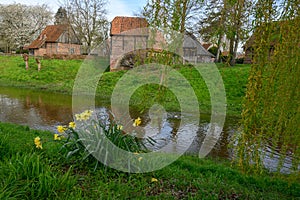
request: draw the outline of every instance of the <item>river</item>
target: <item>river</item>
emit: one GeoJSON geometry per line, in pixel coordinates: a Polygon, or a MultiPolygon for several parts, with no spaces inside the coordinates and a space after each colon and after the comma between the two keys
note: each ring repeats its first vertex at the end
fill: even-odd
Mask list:
{"type": "MultiPolygon", "coordinates": [[[[153,124],[150,119],[152,114],[147,112],[143,113],[139,113],[131,108],[130,113],[134,116],[140,116],[143,120],[143,127],[153,138],[157,140],[157,144],[153,149],[167,148],[167,151],[175,153],[184,151],[191,154],[198,154],[204,142],[212,145],[207,156],[226,158],[231,159],[233,155],[232,150],[228,148],[228,144],[231,140],[234,132],[238,132],[239,122],[239,118],[227,116],[220,137],[211,139],[207,142],[207,131],[211,125],[210,122],[210,115],[204,114],[200,114],[200,124],[188,124],[188,119],[186,124],[180,125],[181,118],[190,116],[187,114],[182,114],[174,112],[168,112],[159,131],[153,124]],[[196,135],[186,134],[190,130],[196,130],[196,135]],[[179,126],[185,127],[180,130],[179,126]]],[[[0,87],[0,121],[24,125],[28,126],[33,129],[46,130],[53,132],[57,131],[55,126],[67,124],[73,120],[72,105],[72,96],[31,90],[27,89],[4,87],[0,87]]],[[[278,159],[276,155],[272,157],[265,157],[264,162],[265,166],[271,170],[275,169],[278,163],[278,159]]],[[[105,114],[110,113],[110,104],[103,102],[96,102],[96,110],[105,114]]],[[[281,172],[288,173],[291,163],[291,159],[287,157],[281,172]]]]}

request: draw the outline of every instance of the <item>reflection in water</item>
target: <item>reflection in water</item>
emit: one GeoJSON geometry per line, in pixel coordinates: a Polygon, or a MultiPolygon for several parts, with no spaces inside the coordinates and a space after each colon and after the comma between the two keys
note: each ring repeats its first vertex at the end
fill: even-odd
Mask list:
{"type": "Polygon", "coordinates": [[[0,121],[6,122],[10,122],[18,124],[27,125],[35,129],[54,130],[56,125],[63,123],[66,123],[72,120],[71,98],[66,96],[66,100],[64,97],[64,101],[60,101],[61,98],[55,99],[52,94],[42,93],[38,93],[30,91],[20,92],[17,90],[0,88],[0,109],[1,113],[0,117],[0,121]]]}
{"type": "MultiPolygon", "coordinates": [[[[143,120],[142,127],[138,127],[142,130],[144,136],[150,136],[158,142],[153,146],[147,145],[151,150],[164,152],[181,153],[185,152],[197,154],[202,151],[205,155],[207,150],[211,150],[211,145],[215,145],[208,155],[213,157],[232,158],[233,153],[227,146],[231,140],[233,133],[237,131],[238,127],[239,119],[232,117],[227,117],[222,133],[219,139],[208,131],[220,128],[215,124],[210,124],[210,115],[201,115],[200,125],[193,122],[192,117],[186,114],[172,113],[166,113],[163,108],[158,106],[151,109],[147,112],[141,114],[131,109],[129,115],[122,113],[122,109],[114,108],[114,115],[123,120],[123,125],[128,133],[132,132],[132,119],[137,118],[139,115],[143,120]],[[128,119],[123,119],[125,115],[128,119]]],[[[26,125],[34,129],[38,129],[55,131],[55,126],[67,123],[73,121],[72,112],[72,97],[67,95],[48,93],[44,93],[27,90],[0,87],[0,121],[26,125]]],[[[266,156],[263,160],[266,167],[274,170],[278,164],[280,155],[279,153],[272,156],[266,151],[266,156]]],[[[111,111],[109,107],[98,102],[96,111],[102,120],[108,119],[111,111]]],[[[285,174],[291,166],[291,158],[287,156],[282,171],[285,174]]]]}

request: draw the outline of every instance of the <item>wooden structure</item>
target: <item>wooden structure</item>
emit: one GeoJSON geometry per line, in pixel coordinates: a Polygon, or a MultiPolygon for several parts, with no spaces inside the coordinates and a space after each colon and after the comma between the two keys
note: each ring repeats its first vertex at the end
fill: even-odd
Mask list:
{"type": "Polygon", "coordinates": [[[183,46],[183,58],[190,63],[210,63],[214,61],[215,56],[205,49],[193,34],[189,33],[185,33],[184,37],[183,46]]]}

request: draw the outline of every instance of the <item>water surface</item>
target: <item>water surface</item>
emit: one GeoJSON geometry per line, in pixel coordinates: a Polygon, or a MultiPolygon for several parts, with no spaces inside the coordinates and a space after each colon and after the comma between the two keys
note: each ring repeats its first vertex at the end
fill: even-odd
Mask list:
{"type": "MultiPolygon", "coordinates": [[[[203,144],[205,138],[207,144],[211,143],[213,147],[208,156],[226,158],[231,159],[233,155],[232,149],[228,149],[228,144],[231,140],[234,132],[238,132],[239,122],[239,118],[227,116],[224,127],[219,138],[210,137],[207,141],[207,131],[212,124],[210,122],[210,115],[201,114],[200,124],[190,123],[188,119],[191,116],[187,113],[168,112],[160,121],[158,126],[154,125],[154,121],[151,117],[151,113],[148,112],[140,113],[136,110],[130,108],[130,112],[132,119],[139,115],[143,120],[142,126],[147,134],[156,140],[157,144],[150,148],[155,151],[159,149],[164,148],[166,152],[180,153],[188,148],[187,153],[197,154],[203,144]],[[180,124],[182,118],[187,119],[185,124],[180,124]],[[191,134],[195,131],[195,135],[191,134]]],[[[0,87],[0,121],[13,123],[17,124],[26,125],[33,129],[48,130],[54,133],[57,125],[64,125],[73,120],[72,107],[72,96],[68,95],[50,93],[17,88],[0,87]]],[[[276,169],[280,152],[274,156],[267,156],[264,160],[265,165],[271,169],[276,169]]],[[[110,112],[110,105],[104,102],[96,102],[96,111],[107,116],[110,112]]],[[[287,157],[283,166],[282,172],[287,172],[291,165],[291,158],[287,157]]],[[[122,115],[122,113],[117,114],[122,115]]]]}

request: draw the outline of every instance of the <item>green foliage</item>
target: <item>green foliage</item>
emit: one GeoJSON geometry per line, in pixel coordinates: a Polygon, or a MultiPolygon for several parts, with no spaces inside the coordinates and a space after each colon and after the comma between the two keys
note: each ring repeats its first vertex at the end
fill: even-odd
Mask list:
{"type": "Polygon", "coordinates": [[[239,145],[237,146],[238,156],[237,162],[243,169],[258,172],[262,171],[263,165],[262,161],[267,151],[273,155],[280,152],[280,161],[278,165],[278,172],[282,167],[287,155],[292,159],[294,173],[299,175],[300,153],[299,149],[300,139],[300,111],[300,91],[299,85],[300,67],[299,63],[300,51],[299,45],[300,43],[299,35],[300,19],[291,8],[294,3],[287,1],[292,4],[281,9],[288,15],[276,22],[272,22],[276,8],[273,1],[266,5],[261,4],[256,8],[257,16],[256,21],[257,27],[256,31],[254,64],[252,65],[242,114],[243,120],[243,131],[239,138],[239,145]]]}
{"type": "Polygon", "coordinates": [[[172,164],[160,170],[154,172],[142,174],[131,174],[119,172],[113,169],[98,167],[94,172],[93,167],[93,163],[83,162],[66,162],[64,158],[64,154],[59,153],[61,145],[60,141],[53,141],[53,134],[49,132],[31,130],[27,127],[9,124],[0,123],[0,141],[6,141],[7,145],[10,150],[10,154],[2,157],[0,161],[0,199],[104,199],[124,199],[128,198],[145,199],[159,199],[163,198],[170,199],[229,199],[233,197],[243,199],[297,199],[300,195],[300,190],[299,177],[292,183],[287,182],[285,176],[275,178],[267,174],[262,174],[258,176],[252,175],[246,175],[231,167],[227,161],[204,159],[200,159],[195,156],[183,156],[172,164]],[[43,144],[43,149],[36,149],[33,143],[33,139],[37,136],[41,137],[43,144]],[[152,182],[151,178],[156,178],[158,182],[152,182]]]}
{"type": "Polygon", "coordinates": [[[57,193],[64,191],[69,191],[75,183],[76,179],[70,177],[70,170],[63,174],[56,171],[55,167],[52,167],[50,161],[42,156],[41,156],[36,153],[26,154],[21,155],[17,154],[13,156],[8,160],[6,160],[0,164],[0,177],[9,175],[7,179],[6,179],[0,183],[1,187],[0,193],[0,197],[5,198],[12,197],[16,197],[20,199],[25,198],[29,196],[36,198],[52,198],[57,196],[57,193]],[[17,182],[22,183],[21,187],[13,183],[17,182]],[[17,192],[12,192],[15,190],[17,192]]]}
{"type": "Polygon", "coordinates": [[[0,123],[0,147],[1,151],[0,158],[0,199],[32,199],[57,198],[61,193],[70,191],[73,187],[77,180],[77,177],[71,177],[70,175],[71,169],[62,170],[62,162],[60,168],[54,160],[54,159],[59,157],[58,149],[57,143],[45,142],[52,140],[52,135],[50,132],[31,130],[26,126],[22,126],[0,123]],[[43,152],[35,148],[33,140],[36,136],[40,136],[42,138],[43,148],[47,152],[43,152]]]}
{"type": "Polygon", "coordinates": [[[8,135],[4,135],[1,140],[0,143],[0,156],[1,154],[0,160],[2,160],[2,159],[10,154],[10,147],[8,141],[8,135]]]}

